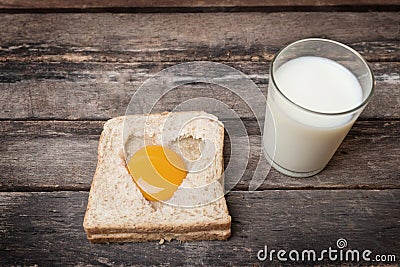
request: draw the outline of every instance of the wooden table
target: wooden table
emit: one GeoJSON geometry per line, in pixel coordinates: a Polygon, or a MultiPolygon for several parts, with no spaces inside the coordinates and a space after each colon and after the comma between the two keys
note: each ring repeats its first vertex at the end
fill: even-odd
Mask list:
{"type": "MultiPolygon", "coordinates": [[[[52,1],[47,4],[21,0],[0,2],[0,173],[0,266],[21,265],[97,265],[106,266],[139,264],[154,265],[232,265],[265,264],[257,259],[257,252],[263,248],[292,250],[336,248],[336,239],[345,238],[350,249],[370,249],[375,254],[396,254],[396,262],[385,262],[399,265],[400,253],[400,25],[399,1],[359,1],[355,7],[353,1],[317,1],[318,6],[311,7],[316,1],[284,1],[281,5],[274,1],[250,1],[240,8],[240,1],[223,1],[217,4],[207,1],[180,1],[184,8],[177,8],[173,1],[160,1],[157,8],[147,7],[155,2],[133,1],[52,1]],[[224,63],[249,75],[265,94],[267,89],[270,60],[279,49],[290,42],[307,37],[325,37],[348,44],[361,53],[370,63],[377,81],[375,95],[325,170],[316,176],[305,179],[288,178],[272,169],[257,191],[249,191],[249,183],[260,155],[260,131],[251,112],[236,96],[216,86],[201,84],[187,85],[167,95],[156,107],[156,111],[170,110],[189,97],[206,96],[221,100],[238,113],[248,130],[252,152],[245,174],[226,198],[232,218],[232,237],[226,242],[157,243],[91,244],[87,241],[82,225],[90,186],[96,165],[98,140],[104,123],[107,119],[124,114],[130,98],[141,83],[162,69],[184,61],[205,60],[224,63]]],[[[287,262],[286,264],[321,264],[321,262],[287,262]]],[[[373,265],[378,262],[362,262],[373,265]]]]}

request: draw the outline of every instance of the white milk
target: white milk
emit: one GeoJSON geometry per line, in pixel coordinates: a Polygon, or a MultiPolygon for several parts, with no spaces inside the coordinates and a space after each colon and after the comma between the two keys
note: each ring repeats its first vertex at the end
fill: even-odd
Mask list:
{"type": "Polygon", "coordinates": [[[281,95],[270,80],[268,96],[268,104],[271,110],[267,110],[263,141],[267,153],[270,158],[274,157],[274,167],[287,174],[299,173],[294,176],[308,176],[316,173],[323,169],[331,158],[353,124],[359,112],[342,115],[331,115],[321,114],[310,112],[335,113],[348,111],[360,105],[363,99],[362,89],[357,79],[348,69],[333,61],[325,58],[311,57],[301,57],[288,61],[281,66],[274,73],[275,82],[283,94],[293,102],[302,107],[311,111],[304,110],[291,103],[281,95]],[[275,127],[271,115],[271,111],[274,117],[275,127]]]}

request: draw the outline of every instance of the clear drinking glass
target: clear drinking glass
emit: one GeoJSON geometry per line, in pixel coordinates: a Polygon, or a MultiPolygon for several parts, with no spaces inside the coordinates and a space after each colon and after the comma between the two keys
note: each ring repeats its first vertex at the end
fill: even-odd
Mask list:
{"type": "MultiPolygon", "coordinates": [[[[268,107],[266,113],[266,120],[264,129],[263,142],[264,150],[268,161],[277,170],[287,175],[295,177],[306,177],[314,175],[321,171],[327,164],[370,99],[374,90],[375,81],[372,71],[365,60],[354,49],[335,41],[325,39],[311,38],[297,41],[280,50],[271,63],[268,95],[267,100],[268,107]],[[339,108],[335,110],[334,101],[319,101],[319,99],[311,99],[315,96],[309,92],[295,92],[304,103],[297,100],[287,92],[283,86],[292,80],[296,88],[295,80],[303,77],[297,72],[286,71],[283,75],[283,69],[279,70],[286,62],[297,59],[290,64],[310,59],[314,59],[325,58],[329,64],[336,62],[347,69],[355,78],[361,88],[360,99],[357,105],[352,106],[344,110],[339,108]],[[330,111],[318,110],[303,104],[309,101],[317,101],[320,106],[330,106],[330,111]],[[280,70],[283,76],[277,79],[277,75],[280,70]]],[[[348,100],[350,95],[355,93],[343,90],[341,77],[337,76],[332,64],[333,72],[329,74],[326,85],[330,88],[326,93],[333,96],[340,103],[348,100]],[[334,95],[340,91],[341,95],[334,95]]],[[[311,69],[305,70],[300,68],[301,72],[306,71],[310,74],[311,69]]],[[[315,75],[320,75],[319,69],[315,69],[315,75]]],[[[326,88],[318,87],[327,90],[326,88]]]]}

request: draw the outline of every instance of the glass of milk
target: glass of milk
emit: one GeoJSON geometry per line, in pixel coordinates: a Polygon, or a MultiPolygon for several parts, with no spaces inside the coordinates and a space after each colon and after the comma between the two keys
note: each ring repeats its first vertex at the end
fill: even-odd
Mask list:
{"type": "Polygon", "coordinates": [[[375,83],[373,73],[365,60],[353,49],[343,44],[330,40],[313,38],[297,41],[280,50],[271,63],[267,104],[266,118],[263,137],[263,146],[268,161],[276,169],[284,174],[295,177],[306,177],[314,175],[323,170],[370,99],[373,93],[375,83]]]}

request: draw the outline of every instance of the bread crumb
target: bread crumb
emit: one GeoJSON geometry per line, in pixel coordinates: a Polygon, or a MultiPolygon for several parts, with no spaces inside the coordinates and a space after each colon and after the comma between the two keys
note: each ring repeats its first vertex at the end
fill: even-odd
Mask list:
{"type": "Polygon", "coordinates": [[[164,244],[165,240],[163,239],[164,238],[160,239],[159,243],[160,245],[164,244]]]}

